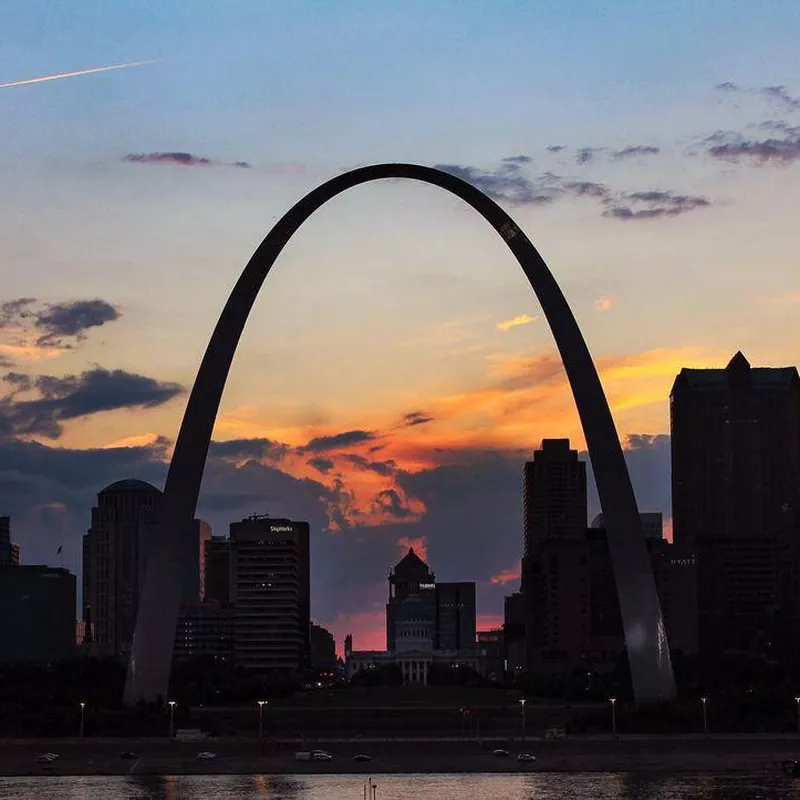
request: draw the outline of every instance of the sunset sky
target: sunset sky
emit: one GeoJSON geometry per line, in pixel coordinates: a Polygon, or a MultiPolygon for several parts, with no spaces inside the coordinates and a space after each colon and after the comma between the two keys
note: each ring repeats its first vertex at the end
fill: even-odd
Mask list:
{"type": "MultiPolygon", "coordinates": [[[[134,476],[162,486],[186,398],[215,321],[241,269],[274,222],[316,184],[357,165],[397,160],[439,166],[472,182],[503,205],[542,253],[565,293],[596,361],[627,454],[640,507],[670,515],[668,393],[680,367],[723,366],[738,348],[757,366],[800,363],[800,3],[666,0],[499,2],[408,0],[401,2],[132,2],[5,0],[0,38],[0,450],[0,514],[9,513],[24,563],[60,563],[80,574],[81,542],[97,492],[113,480],[134,476]]],[[[303,226],[276,263],[244,332],[223,401],[197,513],[222,535],[233,520],[254,512],[305,519],[312,524],[312,617],[341,637],[352,629],[357,648],[384,646],[385,575],[411,542],[426,554],[438,579],[476,579],[481,626],[499,622],[503,595],[517,588],[521,544],[521,466],[544,437],[568,437],[580,451],[585,445],[569,388],[537,301],[499,237],[467,205],[433,187],[390,180],[356,188],[328,204],[303,226]]]]}

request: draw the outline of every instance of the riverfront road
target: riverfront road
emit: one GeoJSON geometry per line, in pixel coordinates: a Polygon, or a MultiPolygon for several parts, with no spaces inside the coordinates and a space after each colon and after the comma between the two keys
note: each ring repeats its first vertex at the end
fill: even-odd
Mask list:
{"type": "Polygon", "coordinates": [[[357,774],[470,772],[475,773],[532,771],[573,772],[701,773],[747,773],[780,770],[780,761],[800,758],[800,737],[795,736],[734,736],[588,737],[570,737],[560,740],[529,739],[525,742],[508,742],[510,756],[503,758],[491,754],[500,741],[430,740],[311,740],[304,742],[265,742],[263,756],[258,740],[210,739],[197,743],[174,742],[167,739],[37,739],[0,741],[0,776],[46,775],[203,774],[297,774],[352,773],[357,774]],[[294,753],[301,748],[320,747],[334,755],[331,762],[295,761],[294,753]],[[59,753],[60,757],[50,764],[37,763],[36,756],[49,752],[59,753]],[[515,754],[526,751],[536,756],[535,763],[518,764],[515,754]],[[218,755],[213,761],[200,761],[196,754],[209,749],[218,755]],[[353,756],[363,753],[373,756],[371,762],[353,762],[353,756]],[[128,760],[121,758],[121,752],[134,753],[136,757],[128,760]]]}

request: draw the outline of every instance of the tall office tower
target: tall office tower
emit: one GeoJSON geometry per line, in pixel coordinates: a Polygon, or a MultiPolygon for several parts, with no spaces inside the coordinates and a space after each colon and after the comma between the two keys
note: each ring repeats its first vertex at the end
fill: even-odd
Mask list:
{"type": "Polygon", "coordinates": [[[476,642],[476,582],[442,582],[435,585],[435,637],[434,646],[436,650],[449,651],[459,651],[474,647],[476,642]]]}
{"type": "Polygon", "coordinates": [[[588,566],[586,465],[578,460],[567,439],[545,439],[533,459],[524,465],[523,499],[525,543],[522,562],[521,590],[524,595],[527,668],[561,670],[582,662],[589,648],[589,571],[588,566]]]}
{"type": "Polygon", "coordinates": [[[89,607],[94,626],[94,645],[97,656],[114,656],[129,653],[132,641],[138,608],[141,574],[141,539],[154,524],[162,496],[160,491],[150,484],[139,480],[122,480],[108,486],[99,493],[97,505],[92,510],[92,525],[83,539],[83,593],[84,619],[89,607]]]}
{"type": "Polygon", "coordinates": [[[309,666],[310,596],[309,523],[254,515],[230,526],[230,599],[234,609],[235,663],[261,674],[274,673],[296,675],[309,666]]]}
{"type": "Polygon", "coordinates": [[[682,369],[674,383],[671,394],[673,534],[676,545],[697,554],[698,632],[701,655],[711,656],[720,654],[779,655],[785,647],[796,648],[798,616],[797,580],[798,548],[798,510],[800,506],[800,379],[796,368],[753,368],[739,351],[724,369],[682,369]]]}
{"type": "Polygon", "coordinates": [[[412,547],[389,574],[389,596],[386,608],[387,634],[387,650],[395,654],[409,651],[432,652],[435,646],[436,628],[436,591],[435,576],[425,561],[420,558],[412,547]]]}
{"type": "Polygon", "coordinates": [[[582,539],[587,525],[587,514],[586,464],[577,459],[577,451],[570,449],[569,439],[543,439],[541,449],[535,451],[533,460],[526,462],[524,467],[523,498],[525,553],[530,552],[534,544],[547,540],[582,539]]]}
{"type": "Polygon", "coordinates": [[[205,563],[204,598],[211,600],[216,600],[223,608],[230,605],[230,564],[231,540],[226,536],[213,536],[205,542],[205,563]]]}
{"type": "Polygon", "coordinates": [[[51,662],[73,657],[77,654],[76,637],[76,577],[65,569],[42,566],[21,566],[13,569],[7,568],[0,570],[0,662],[51,662]]]}
{"type": "Polygon", "coordinates": [[[11,560],[10,523],[10,516],[0,516],[0,566],[4,566],[9,564],[11,560]]]}

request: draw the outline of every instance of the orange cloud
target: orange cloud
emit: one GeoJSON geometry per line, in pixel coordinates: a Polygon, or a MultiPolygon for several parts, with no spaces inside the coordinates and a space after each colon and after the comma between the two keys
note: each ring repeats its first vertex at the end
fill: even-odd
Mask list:
{"type": "Polygon", "coordinates": [[[510,328],[531,323],[537,319],[537,317],[526,314],[520,314],[508,320],[501,322],[496,325],[496,329],[500,331],[508,331],[510,328]]]}
{"type": "Polygon", "coordinates": [[[490,578],[491,583],[504,585],[520,578],[520,565],[515,566],[515,567],[503,570],[497,575],[490,578]]]}
{"type": "Polygon", "coordinates": [[[604,311],[609,310],[614,304],[616,300],[616,297],[612,295],[601,296],[601,297],[594,301],[594,305],[597,310],[604,311]]]}
{"type": "MultiPolygon", "coordinates": [[[[391,408],[379,414],[343,416],[336,423],[269,427],[270,412],[250,406],[226,412],[217,424],[215,439],[262,437],[290,445],[279,467],[297,479],[310,479],[326,485],[333,493],[329,514],[331,525],[381,525],[416,522],[427,512],[423,503],[404,494],[397,481],[397,471],[415,472],[451,461],[454,451],[481,448],[533,448],[546,436],[568,436],[576,448],[586,445],[562,362],[555,350],[541,353],[494,354],[484,357],[485,381],[459,393],[407,400],[406,409],[391,408]],[[336,435],[347,430],[377,431],[377,438],[337,450],[326,451],[324,472],[310,462],[312,456],[299,451],[310,439],[336,435]],[[435,425],[397,426],[396,419],[417,405],[436,420],[435,425]]],[[[702,367],[722,359],[695,348],[677,348],[599,357],[596,364],[621,436],[631,431],[662,430],[667,423],[669,389],[681,367],[702,367]]],[[[506,580],[514,580],[510,570],[506,580]]]]}

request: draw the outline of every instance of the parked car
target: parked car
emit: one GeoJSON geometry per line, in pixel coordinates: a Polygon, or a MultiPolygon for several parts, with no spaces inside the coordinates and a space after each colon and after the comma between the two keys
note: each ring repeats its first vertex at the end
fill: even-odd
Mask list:
{"type": "Polygon", "coordinates": [[[532,762],[536,760],[532,754],[528,753],[520,753],[517,757],[517,761],[522,762],[532,762]]]}
{"type": "Polygon", "coordinates": [[[372,760],[372,756],[365,754],[358,754],[353,757],[353,761],[360,762],[367,762],[372,760]]]}
{"type": "Polygon", "coordinates": [[[332,761],[332,755],[326,751],[322,750],[314,750],[311,754],[311,759],[315,761],[332,761]]]}
{"type": "Polygon", "coordinates": [[[509,751],[505,749],[499,748],[494,750],[493,751],[493,755],[497,756],[498,757],[508,757],[509,755],[509,751]]]}
{"type": "Polygon", "coordinates": [[[217,756],[217,754],[213,752],[209,751],[203,751],[197,754],[198,759],[206,761],[210,761],[214,760],[217,756]]]}
{"type": "Polygon", "coordinates": [[[41,755],[36,758],[36,763],[51,763],[55,761],[59,758],[59,754],[50,752],[41,755]]]}

